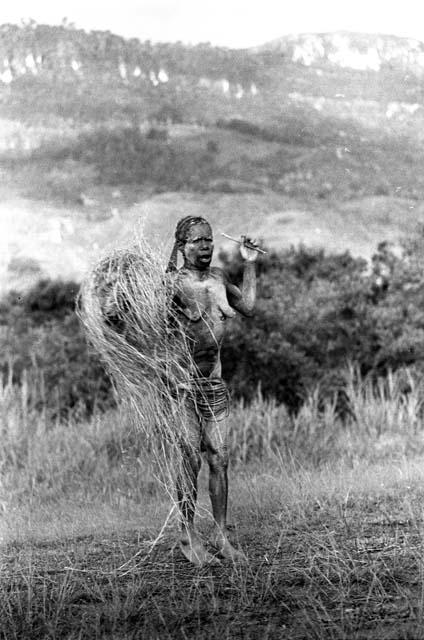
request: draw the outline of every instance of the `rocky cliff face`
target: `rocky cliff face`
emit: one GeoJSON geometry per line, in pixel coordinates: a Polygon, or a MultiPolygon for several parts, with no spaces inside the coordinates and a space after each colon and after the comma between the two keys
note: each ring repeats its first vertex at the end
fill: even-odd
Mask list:
{"type": "Polygon", "coordinates": [[[163,43],[153,44],[149,41],[142,42],[136,39],[127,39],[111,33],[102,31],[86,32],[68,25],[56,26],[39,25],[33,23],[23,26],[6,24],[0,26],[0,82],[7,85],[22,76],[35,76],[51,79],[77,79],[88,78],[107,81],[114,79],[125,84],[132,83],[145,84],[156,87],[182,77],[194,80],[207,88],[210,83],[219,83],[225,93],[231,84],[238,83],[243,89],[250,88],[258,69],[258,64],[254,54],[215,47],[208,44],[190,46],[179,43],[163,43]]]}
{"type": "Polygon", "coordinates": [[[257,51],[265,51],[280,52],[292,61],[307,66],[320,65],[324,64],[339,67],[367,71],[379,71],[384,67],[390,67],[406,73],[412,73],[420,76],[424,74],[424,44],[417,40],[392,36],[374,35],[343,32],[337,33],[313,34],[305,34],[289,36],[276,40],[258,48],[257,51]]]}
{"type": "Polygon", "coordinates": [[[183,80],[204,89],[217,88],[225,94],[235,92],[241,97],[246,93],[255,95],[269,75],[270,71],[291,62],[308,67],[336,67],[361,71],[378,71],[388,69],[421,77],[424,73],[424,44],[416,40],[383,35],[375,35],[341,32],[318,34],[304,34],[288,36],[249,50],[231,50],[204,44],[190,46],[179,43],[154,44],[133,39],[127,40],[109,32],[87,32],[65,25],[56,27],[32,23],[24,26],[0,25],[0,84],[9,85],[22,76],[67,79],[94,78],[108,82],[113,79],[119,82],[157,87],[178,80],[179,84],[183,80]]]}

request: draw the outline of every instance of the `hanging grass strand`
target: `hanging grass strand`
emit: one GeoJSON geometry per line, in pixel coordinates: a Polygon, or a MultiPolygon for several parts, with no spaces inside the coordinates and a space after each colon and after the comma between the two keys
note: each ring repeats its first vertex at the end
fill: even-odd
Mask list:
{"type": "Polygon", "coordinates": [[[165,259],[143,242],[130,249],[122,249],[105,256],[86,277],[81,290],[79,314],[89,340],[104,362],[113,380],[121,402],[126,404],[136,428],[142,431],[145,443],[154,459],[167,490],[173,494],[176,479],[185,479],[184,458],[193,446],[188,429],[187,412],[189,404],[194,402],[193,373],[194,367],[186,337],[172,304],[174,292],[174,280],[171,274],[165,274],[165,259]]]}

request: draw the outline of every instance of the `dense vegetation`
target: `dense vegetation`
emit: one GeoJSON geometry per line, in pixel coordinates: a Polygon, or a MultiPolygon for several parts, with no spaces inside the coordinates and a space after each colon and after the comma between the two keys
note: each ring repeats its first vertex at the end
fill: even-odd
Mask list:
{"type": "MultiPolygon", "coordinates": [[[[196,149],[184,147],[181,143],[168,141],[166,129],[152,127],[145,135],[138,127],[130,126],[111,131],[106,128],[96,130],[91,133],[80,135],[73,143],[52,153],[54,159],[60,161],[68,159],[93,166],[100,182],[114,185],[131,184],[152,186],[157,191],[166,190],[177,191],[182,189],[195,191],[206,189],[210,180],[222,173],[215,165],[216,152],[200,145],[196,149]]],[[[43,148],[33,156],[36,159],[43,155],[43,148]]],[[[47,148],[47,157],[51,153],[47,148]]]]}
{"type": "Polygon", "coordinates": [[[103,410],[113,404],[110,382],[98,360],[89,350],[76,313],[76,297],[79,286],[74,282],[40,280],[38,284],[22,295],[12,292],[4,299],[0,307],[1,337],[1,365],[4,378],[24,387],[33,397],[29,398],[29,406],[48,413],[53,418],[71,414],[81,417],[92,412],[97,405],[103,410]]]}
{"type": "MultiPolygon", "coordinates": [[[[319,385],[323,397],[331,397],[336,390],[343,399],[346,366],[351,362],[357,365],[362,375],[381,376],[391,370],[411,367],[417,371],[423,368],[424,339],[423,244],[422,235],[406,243],[400,256],[386,244],[380,245],[369,270],[364,260],[351,257],[350,253],[327,255],[322,251],[302,247],[266,254],[258,263],[258,302],[255,317],[251,319],[238,318],[231,326],[223,351],[224,375],[231,385],[235,397],[252,398],[259,387],[264,395],[285,403],[290,410],[299,409],[307,392],[319,385]]],[[[115,403],[110,383],[100,363],[87,346],[75,312],[76,283],[40,281],[34,288],[22,295],[12,292],[3,301],[0,311],[2,334],[1,364],[4,375],[18,384],[29,377],[36,382],[37,396],[33,398],[34,406],[47,407],[55,415],[71,411],[80,415],[90,414],[95,406],[105,410],[115,403]]],[[[221,259],[234,282],[240,282],[242,267],[239,257],[222,255],[221,259]]]]}
{"type": "MultiPolygon", "coordinates": [[[[343,371],[348,362],[358,363],[362,374],[385,375],[389,370],[412,366],[419,368],[423,367],[424,327],[422,272],[422,241],[420,237],[405,245],[402,255],[396,255],[387,244],[381,244],[374,257],[371,273],[362,259],[355,259],[348,254],[326,255],[322,250],[312,251],[302,247],[281,254],[272,253],[260,261],[259,268],[259,301],[255,317],[251,320],[239,320],[233,325],[231,338],[227,341],[224,354],[228,375],[238,394],[249,397],[259,383],[265,395],[271,395],[293,407],[299,406],[306,391],[318,385],[326,396],[344,387],[343,371]]],[[[226,264],[236,282],[241,278],[241,263],[234,259],[226,264]]]]}

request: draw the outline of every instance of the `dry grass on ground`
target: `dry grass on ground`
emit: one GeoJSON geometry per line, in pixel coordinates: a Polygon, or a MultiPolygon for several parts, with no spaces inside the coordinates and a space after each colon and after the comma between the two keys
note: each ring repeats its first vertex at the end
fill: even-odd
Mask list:
{"type": "MultiPolygon", "coordinates": [[[[113,412],[84,425],[46,425],[23,412],[22,399],[3,390],[3,437],[1,460],[3,498],[0,597],[0,638],[182,638],[414,638],[423,638],[423,515],[424,457],[419,390],[412,387],[407,396],[402,396],[395,376],[375,390],[352,375],[350,422],[341,423],[331,404],[322,413],[313,395],[294,423],[283,409],[258,397],[251,407],[235,406],[232,429],[231,508],[232,535],[250,557],[245,567],[228,564],[198,570],[185,563],[176,548],[177,519],[170,500],[156,483],[142,446],[122,418],[113,412]]],[[[211,526],[204,472],[202,479],[198,524],[206,539],[211,526]]]]}
{"type": "MultiPolygon", "coordinates": [[[[219,567],[197,570],[188,565],[175,548],[176,532],[175,521],[153,545],[158,530],[127,528],[125,521],[113,532],[100,529],[89,534],[47,540],[11,542],[2,550],[2,564],[0,632],[4,638],[258,638],[417,638],[423,637],[422,494],[423,475],[421,458],[414,463],[372,465],[362,464],[349,470],[344,467],[319,472],[287,471],[276,466],[265,474],[248,468],[232,483],[234,535],[249,556],[249,565],[239,567],[224,563],[219,567]]],[[[206,535],[211,520],[200,520],[200,527],[206,535]]],[[[139,518],[146,525],[150,510],[139,518]]]]}

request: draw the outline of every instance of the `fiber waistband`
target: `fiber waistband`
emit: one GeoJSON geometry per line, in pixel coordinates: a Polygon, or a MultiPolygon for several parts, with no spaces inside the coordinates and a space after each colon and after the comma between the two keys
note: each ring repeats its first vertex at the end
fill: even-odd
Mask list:
{"type": "Polygon", "coordinates": [[[209,419],[222,420],[228,416],[230,407],[230,396],[228,388],[226,384],[222,378],[207,378],[199,377],[194,379],[195,397],[196,409],[202,418],[209,419]]]}

